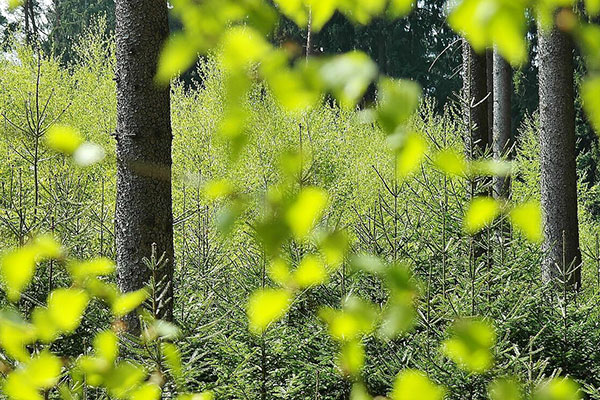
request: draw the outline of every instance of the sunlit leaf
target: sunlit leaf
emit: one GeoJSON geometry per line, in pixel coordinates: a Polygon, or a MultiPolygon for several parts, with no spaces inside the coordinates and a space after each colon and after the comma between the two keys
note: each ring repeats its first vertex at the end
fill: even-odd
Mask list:
{"type": "Polygon", "coordinates": [[[23,0],[8,0],[8,10],[11,11],[15,10],[23,4],[23,0]]]}
{"type": "Polygon", "coordinates": [[[28,383],[37,388],[47,389],[53,387],[58,380],[61,371],[62,365],[60,358],[59,358],[48,351],[44,350],[37,356],[31,359],[25,366],[25,371],[28,378],[28,383]]]}
{"type": "Polygon", "coordinates": [[[331,337],[336,340],[341,341],[351,341],[363,335],[369,334],[375,329],[375,325],[377,321],[377,313],[372,304],[354,296],[349,296],[344,302],[342,310],[337,310],[327,307],[322,308],[319,312],[319,317],[327,323],[331,337]]]}
{"type": "Polygon", "coordinates": [[[490,197],[485,197],[483,196],[472,199],[468,206],[463,222],[463,227],[466,232],[470,234],[474,234],[486,226],[492,223],[495,218],[497,217],[501,210],[500,203],[496,200],[490,197]]]}
{"type": "Polygon", "coordinates": [[[391,396],[391,400],[414,400],[417,393],[419,400],[442,400],[444,397],[445,391],[443,387],[435,384],[421,371],[406,369],[399,373],[395,380],[391,396]]]}
{"type": "Polygon", "coordinates": [[[291,296],[288,291],[281,289],[262,289],[254,292],[249,298],[247,306],[247,313],[249,320],[249,329],[255,333],[261,333],[272,323],[278,320],[285,315],[291,303],[291,296]]]}
{"type": "Polygon", "coordinates": [[[536,243],[542,241],[542,213],[540,204],[536,200],[515,206],[510,212],[510,220],[513,226],[522,233],[529,240],[536,243]]]}
{"type": "Polygon", "coordinates": [[[491,159],[487,159],[483,160],[477,160],[470,163],[469,170],[469,174],[477,176],[507,176],[512,174],[514,170],[514,166],[512,162],[508,161],[497,160],[491,159]]]}
{"type": "Polygon", "coordinates": [[[339,3],[338,8],[349,18],[363,25],[369,23],[372,18],[381,14],[384,10],[388,0],[371,0],[367,1],[355,0],[341,0],[339,3]]]}
{"type": "Polygon", "coordinates": [[[337,230],[326,235],[319,240],[319,250],[324,257],[327,264],[331,267],[336,268],[341,265],[343,261],[349,246],[349,240],[345,230],[337,230]]]}
{"type": "Polygon", "coordinates": [[[145,301],[148,296],[148,293],[146,289],[142,289],[124,294],[116,298],[112,305],[112,313],[117,317],[121,317],[131,312],[141,305],[145,301]]]}
{"type": "Polygon", "coordinates": [[[89,277],[107,276],[113,273],[115,269],[115,265],[113,261],[104,257],[99,257],[87,261],[73,262],[68,265],[68,269],[74,280],[83,281],[89,277]]]}
{"type": "Polygon", "coordinates": [[[384,309],[383,320],[380,333],[385,337],[392,338],[410,331],[414,326],[416,314],[414,304],[417,294],[417,288],[412,275],[412,272],[408,266],[404,264],[393,264],[386,269],[385,274],[385,279],[386,285],[390,293],[389,299],[384,309]]]}
{"type": "Polygon", "coordinates": [[[415,0],[390,0],[389,11],[393,17],[397,18],[403,16],[407,15],[411,11],[415,4],[415,0]]]}
{"type": "Polygon", "coordinates": [[[89,301],[89,297],[87,293],[78,289],[73,289],[61,288],[53,291],[48,298],[48,311],[52,320],[61,331],[68,333],[73,332],[79,326],[81,319],[89,301]]]}
{"type": "Polygon", "coordinates": [[[25,372],[21,370],[17,370],[10,373],[4,382],[2,388],[2,393],[7,396],[11,400],[44,400],[37,388],[30,384],[29,378],[25,372]]]}
{"type": "Polygon", "coordinates": [[[600,0],[585,0],[585,4],[586,10],[589,15],[593,17],[598,15],[599,13],[600,15],[600,0]]]}
{"type": "Polygon", "coordinates": [[[377,66],[365,53],[354,51],[337,56],[324,63],[320,69],[320,74],[327,88],[332,91],[336,98],[340,101],[341,105],[347,108],[352,108],[362,96],[371,82],[377,76],[377,66]]]}
{"type": "Polygon", "coordinates": [[[522,400],[523,398],[522,392],[519,384],[516,380],[508,378],[499,378],[491,382],[488,388],[489,396],[491,400],[522,400]]]}
{"type": "Polygon", "coordinates": [[[322,261],[317,256],[311,255],[306,255],[301,261],[294,272],[293,277],[294,282],[301,288],[306,288],[312,286],[323,284],[328,279],[328,275],[325,267],[322,261]]]}
{"type": "Polygon", "coordinates": [[[165,363],[171,373],[175,377],[180,377],[182,374],[182,370],[181,355],[178,348],[174,344],[167,342],[162,342],[160,346],[161,346],[161,351],[163,355],[165,363]]]}
{"type": "Polygon", "coordinates": [[[197,57],[197,52],[194,43],[192,43],[190,37],[181,33],[176,33],[169,36],[160,54],[158,64],[157,72],[155,78],[156,82],[160,84],[167,84],[170,80],[186,70],[193,64],[197,57]]]}
{"type": "Polygon", "coordinates": [[[83,142],[81,135],[78,130],[71,126],[55,124],[49,128],[45,135],[45,141],[48,146],[55,151],[69,155],[73,154],[83,142]]]}
{"type": "Polygon", "coordinates": [[[254,63],[258,62],[269,50],[270,46],[260,34],[254,30],[248,27],[237,26],[229,29],[223,37],[221,59],[222,65],[228,70],[234,71],[243,68],[247,67],[254,63]]]}
{"type": "Polygon", "coordinates": [[[492,350],[496,342],[496,335],[494,329],[488,322],[478,319],[460,319],[455,322],[451,330],[451,337],[443,342],[442,349],[445,355],[453,361],[460,367],[470,372],[479,373],[483,373],[493,366],[494,358],[492,350]]]}
{"type": "Polygon", "coordinates": [[[33,343],[36,339],[36,332],[34,326],[22,320],[22,318],[19,314],[10,312],[2,312],[0,315],[0,345],[2,348],[8,355],[16,360],[25,361],[29,359],[30,355],[25,346],[33,343]]]}
{"type": "Polygon", "coordinates": [[[25,246],[17,249],[10,250],[1,257],[0,264],[0,269],[2,280],[6,286],[7,297],[12,301],[16,301],[20,298],[20,294],[23,289],[29,285],[33,276],[35,268],[37,255],[36,249],[30,246],[25,246]]]}
{"type": "Polygon", "coordinates": [[[583,101],[583,106],[589,119],[598,135],[600,135],[600,76],[596,76],[591,78],[586,78],[581,87],[581,94],[583,101]]]}
{"type": "Polygon", "coordinates": [[[212,180],[208,182],[205,186],[203,190],[204,194],[208,199],[212,201],[220,199],[229,196],[234,190],[233,186],[229,180],[225,179],[218,180],[212,180]]]}
{"type": "Polygon", "coordinates": [[[402,145],[396,155],[396,178],[400,180],[404,179],[416,170],[421,164],[424,158],[427,147],[427,143],[421,135],[417,133],[410,133],[405,137],[402,145]]]}
{"type": "Polygon", "coordinates": [[[583,399],[583,395],[579,388],[579,386],[576,382],[569,378],[556,377],[540,384],[536,389],[533,399],[536,400],[578,400],[583,399]]]}
{"type": "Polygon", "coordinates": [[[177,400],[214,400],[214,397],[215,398],[213,393],[209,391],[206,392],[194,394],[179,394],[176,399],[177,400]]]}
{"type": "Polygon", "coordinates": [[[118,398],[122,398],[135,390],[146,376],[146,372],[142,366],[129,362],[123,362],[105,374],[104,385],[108,390],[111,395],[118,398]]]}
{"type": "Polygon", "coordinates": [[[376,113],[378,122],[384,131],[388,134],[394,134],[399,127],[403,127],[417,109],[421,94],[421,88],[416,82],[405,80],[396,80],[388,78],[382,78],[378,83],[378,101],[376,113]]]}
{"type": "Polygon", "coordinates": [[[365,352],[363,344],[360,340],[352,340],[343,343],[338,358],[338,364],[340,368],[345,375],[354,376],[359,375],[365,363],[365,352]]]}
{"type": "Polygon", "coordinates": [[[116,359],[118,355],[119,350],[118,345],[118,339],[115,333],[111,331],[103,331],[95,336],[93,343],[96,355],[101,358],[105,360],[109,363],[113,363],[116,359]]]}
{"type": "Polygon", "coordinates": [[[283,286],[287,285],[291,278],[291,274],[289,264],[285,261],[279,258],[277,258],[270,263],[267,271],[270,278],[276,283],[283,286]]]}
{"type": "Polygon", "coordinates": [[[372,396],[368,393],[367,389],[363,384],[359,383],[354,383],[352,387],[352,390],[350,396],[350,400],[373,400],[372,396]]]}
{"type": "Polygon", "coordinates": [[[305,187],[298,195],[295,201],[286,212],[286,220],[292,232],[297,239],[301,240],[307,237],[323,213],[327,204],[328,198],[327,193],[322,189],[315,187],[305,187]]]}
{"type": "Polygon", "coordinates": [[[129,396],[129,400],[159,400],[161,397],[161,389],[157,384],[153,383],[145,383],[134,390],[129,396]]]}
{"type": "Polygon", "coordinates": [[[434,160],[434,165],[443,172],[449,175],[458,176],[464,176],[467,171],[467,163],[463,154],[455,151],[451,149],[447,149],[441,151],[435,155],[434,160]]]}

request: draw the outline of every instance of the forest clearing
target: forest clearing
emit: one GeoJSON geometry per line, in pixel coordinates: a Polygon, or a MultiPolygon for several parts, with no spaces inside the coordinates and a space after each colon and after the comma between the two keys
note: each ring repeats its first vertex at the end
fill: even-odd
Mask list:
{"type": "Polygon", "coordinates": [[[256,399],[440,400],[444,399],[537,400],[600,399],[600,0],[522,0],[0,0],[0,398],[12,400],[80,399],[183,400],[256,399]]]}

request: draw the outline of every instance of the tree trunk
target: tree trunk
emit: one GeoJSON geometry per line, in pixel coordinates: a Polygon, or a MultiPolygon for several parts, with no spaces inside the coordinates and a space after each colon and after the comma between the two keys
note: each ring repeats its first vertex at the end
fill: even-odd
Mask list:
{"type": "MultiPolygon", "coordinates": [[[[157,256],[164,254],[167,261],[157,278],[169,285],[158,317],[172,320],[173,228],[171,189],[171,150],[172,136],[170,116],[170,87],[158,87],[154,82],[160,48],[169,33],[167,3],[163,0],[116,0],[117,112],[116,150],[117,158],[117,191],[115,221],[117,279],[120,289],[125,292],[133,291],[144,287],[150,278],[150,271],[143,262],[143,258],[151,258],[152,244],[156,242],[157,256]]],[[[134,333],[139,332],[139,320],[133,314],[124,318],[129,330],[134,333]]]]}
{"type": "MultiPolygon", "coordinates": [[[[486,54],[477,54],[467,41],[463,38],[463,63],[462,67],[463,83],[464,114],[466,130],[466,145],[468,158],[472,160],[480,158],[489,152],[488,96],[486,54]]],[[[488,194],[490,182],[488,178],[471,178],[469,198],[488,194]]],[[[478,261],[483,255],[487,254],[487,247],[484,234],[479,233],[473,237],[472,256],[474,261],[478,261]]]]}
{"type": "MultiPolygon", "coordinates": [[[[493,146],[494,160],[512,159],[511,112],[512,78],[512,72],[511,67],[505,59],[495,50],[493,54],[493,131],[493,146]]],[[[510,196],[510,176],[494,178],[494,196],[497,198],[503,198],[508,199],[510,196]]]]}
{"type": "Polygon", "coordinates": [[[540,27],[539,56],[540,121],[541,187],[541,200],[544,213],[544,235],[542,271],[543,280],[547,282],[570,271],[569,283],[579,289],[581,283],[579,238],[577,208],[577,183],[575,153],[575,132],[573,46],[569,37],[564,33],[555,28],[543,33],[540,27]]]}

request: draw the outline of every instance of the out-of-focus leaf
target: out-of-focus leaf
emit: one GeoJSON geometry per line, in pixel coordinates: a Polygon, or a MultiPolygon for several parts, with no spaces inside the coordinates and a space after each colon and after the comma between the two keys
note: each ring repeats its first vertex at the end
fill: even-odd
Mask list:
{"type": "Polygon", "coordinates": [[[469,171],[471,175],[480,176],[507,176],[512,174],[514,169],[513,162],[490,159],[485,160],[479,160],[471,162],[470,166],[469,171]]]}
{"type": "Polygon", "coordinates": [[[175,33],[169,37],[160,53],[155,81],[159,84],[166,84],[180,73],[185,71],[193,64],[197,57],[197,52],[195,44],[191,40],[190,36],[179,33],[175,33]]]}
{"type": "Polygon", "coordinates": [[[389,135],[396,133],[397,129],[405,125],[418,107],[421,94],[421,89],[419,85],[413,81],[403,80],[396,80],[388,78],[382,78],[378,83],[378,101],[376,113],[378,122],[384,131],[389,135]]]}
{"type": "Polygon", "coordinates": [[[408,265],[400,264],[393,264],[385,270],[385,279],[386,285],[390,293],[389,299],[384,309],[383,320],[381,327],[381,334],[387,338],[393,338],[401,334],[408,332],[414,326],[415,320],[415,311],[414,304],[417,294],[417,288],[413,278],[412,273],[408,265]]]}
{"type": "Polygon", "coordinates": [[[540,384],[536,389],[533,398],[535,400],[579,400],[583,399],[583,395],[579,388],[579,386],[576,382],[569,378],[556,377],[540,384]]]}
{"type": "Polygon", "coordinates": [[[466,232],[473,235],[486,226],[492,223],[495,218],[497,217],[501,210],[500,203],[491,197],[482,196],[480,197],[475,197],[469,204],[463,222],[463,227],[466,232]]]}
{"type": "Polygon", "coordinates": [[[285,261],[283,259],[277,258],[270,263],[267,271],[270,278],[276,283],[282,286],[287,286],[291,278],[291,274],[289,264],[285,261]]]}
{"type": "Polygon", "coordinates": [[[352,340],[343,343],[338,358],[338,364],[342,372],[346,375],[351,376],[355,376],[359,375],[364,365],[365,359],[365,352],[363,344],[360,340],[352,340]]]}
{"type": "Polygon", "coordinates": [[[170,371],[173,376],[177,378],[182,376],[182,370],[181,355],[178,348],[173,344],[168,342],[164,342],[160,344],[161,350],[166,364],[170,371]]]}
{"type": "Polygon", "coordinates": [[[456,176],[464,176],[467,171],[467,163],[463,154],[460,153],[451,149],[445,149],[436,154],[434,158],[434,165],[443,172],[449,175],[456,176]]]}
{"type": "Polygon", "coordinates": [[[333,58],[323,64],[320,69],[320,74],[326,86],[335,96],[340,102],[343,107],[350,108],[355,106],[377,74],[377,66],[366,54],[358,51],[353,51],[333,58]]]}
{"type": "Polygon", "coordinates": [[[71,126],[56,124],[49,128],[45,135],[45,141],[48,147],[49,147],[55,151],[69,155],[72,155],[79,147],[84,142],[78,130],[71,126]]]}
{"type": "Polygon", "coordinates": [[[305,187],[298,195],[294,203],[288,209],[286,215],[286,220],[293,234],[298,240],[302,240],[306,238],[320,218],[324,211],[328,201],[327,193],[322,189],[315,187],[305,187]]]}
{"type": "Polygon", "coordinates": [[[346,231],[342,230],[336,230],[319,239],[319,250],[324,257],[327,264],[331,267],[336,268],[341,265],[343,261],[349,246],[349,240],[346,231]]]}
{"type": "Polygon", "coordinates": [[[44,350],[37,356],[29,361],[25,366],[25,370],[29,385],[30,384],[37,388],[46,389],[53,387],[58,380],[62,366],[61,360],[47,350],[44,350]]]}
{"type": "Polygon", "coordinates": [[[594,77],[588,78],[582,83],[581,90],[581,94],[583,101],[583,105],[587,115],[598,135],[600,135],[600,76],[596,76],[594,77]]]}
{"type": "Polygon", "coordinates": [[[214,397],[215,398],[213,393],[209,391],[206,392],[194,394],[179,394],[176,399],[177,400],[214,400],[214,397]]]}
{"type": "Polygon", "coordinates": [[[587,13],[591,16],[594,17],[600,14],[600,0],[585,0],[585,5],[587,13]]]}
{"type": "Polygon", "coordinates": [[[372,304],[354,296],[350,296],[344,302],[342,310],[336,310],[328,307],[322,308],[319,312],[319,317],[327,323],[331,337],[336,340],[344,342],[354,340],[363,335],[369,334],[374,330],[377,319],[377,313],[372,304]]]}
{"type": "Polygon", "coordinates": [[[105,152],[103,147],[97,144],[89,142],[85,142],[78,147],[73,154],[73,159],[76,164],[80,166],[85,167],[90,166],[99,162],[103,160],[105,156],[105,152]]]}
{"type": "Polygon", "coordinates": [[[123,362],[118,365],[105,374],[104,385],[112,396],[119,398],[123,398],[131,393],[137,388],[146,376],[146,372],[142,366],[129,362],[123,362]]]}
{"type": "Polygon", "coordinates": [[[420,400],[441,400],[444,398],[445,390],[442,386],[437,385],[430,380],[423,372],[411,369],[407,369],[400,372],[395,380],[391,397],[392,400],[412,400],[417,398],[420,400]]]}
{"type": "Polygon", "coordinates": [[[595,24],[580,23],[575,33],[578,45],[579,45],[582,51],[588,70],[594,70],[598,71],[600,68],[600,26],[595,24]]]}
{"type": "Polygon", "coordinates": [[[99,257],[87,261],[73,262],[68,265],[68,269],[74,280],[82,282],[89,277],[107,276],[113,273],[115,269],[115,265],[113,261],[104,257],[99,257]]]}
{"type": "Polygon", "coordinates": [[[493,366],[494,358],[492,350],[496,342],[496,335],[493,327],[487,322],[483,320],[470,318],[457,320],[452,327],[451,331],[452,333],[451,337],[443,342],[442,349],[445,354],[460,367],[470,372],[479,373],[483,373],[493,366]]]}
{"type": "Polygon", "coordinates": [[[513,226],[522,233],[526,238],[532,242],[537,243],[542,240],[542,211],[539,202],[535,201],[525,203],[516,206],[509,212],[510,220],[513,226]]]}
{"type": "Polygon", "coordinates": [[[523,398],[522,392],[519,384],[516,380],[509,378],[499,378],[491,382],[488,388],[489,396],[491,400],[522,400],[523,398]]]}
{"type": "Polygon", "coordinates": [[[36,338],[36,330],[32,325],[22,320],[21,316],[15,313],[9,312],[2,312],[0,315],[0,345],[8,355],[16,360],[23,362],[29,359],[30,355],[25,346],[35,342],[36,338]]]}
{"type": "Polygon", "coordinates": [[[396,178],[399,180],[403,180],[415,171],[421,164],[425,156],[425,152],[427,151],[427,143],[421,135],[417,133],[411,133],[406,136],[402,144],[396,155],[396,178]]]}
{"type": "Polygon", "coordinates": [[[225,69],[234,71],[248,67],[254,63],[258,62],[269,50],[270,46],[260,34],[251,28],[243,26],[236,26],[229,29],[223,37],[222,46],[221,61],[225,69]]]}
{"type": "Polygon", "coordinates": [[[93,343],[96,355],[101,358],[105,360],[109,363],[113,363],[116,359],[118,355],[119,350],[118,345],[118,338],[114,332],[110,331],[103,331],[95,336],[93,343]]]}
{"type": "Polygon", "coordinates": [[[221,179],[217,180],[211,180],[204,186],[203,191],[204,194],[209,200],[213,201],[227,197],[233,193],[234,188],[230,181],[226,179],[221,179]]]}
{"type": "Polygon", "coordinates": [[[350,400],[373,400],[372,396],[368,393],[367,389],[363,384],[359,383],[354,383],[352,387],[352,390],[350,396],[350,400]]]}
{"type": "Polygon", "coordinates": [[[134,390],[129,396],[129,400],[159,400],[161,396],[161,389],[157,384],[149,382],[150,383],[145,383],[134,390]]]}
{"type": "Polygon", "coordinates": [[[396,18],[404,16],[410,13],[415,4],[415,0],[391,0],[389,6],[389,11],[392,17],[396,18]]]}
{"type": "Polygon", "coordinates": [[[314,255],[306,255],[301,261],[293,274],[293,279],[297,286],[301,288],[305,288],[322,284],[329,278],[325,267],[320,259],[314,255]]]}
{"type": "Polygon", "coordinates": [[[284,316],[288,309],[291,303],[291,296],[288,291],[281,289],[262,289],[254,292],[249,298],[247,308],[247,313],[249,320],[249,326],[251,331],[257,334],[263,333],[269,325],[284,316]]]}
{"type": "Polygon", "coordinates": [[[84,312],[87,307],[89,300],[89,296],[84,290],[61,288],[53,291],[48,298],[48,311],[52,320],[61,331],[67,333],[73,332],[79,325],[84,312]]]}
{"type": "Polygon", "coordinates": [[[121,317],[131,312],[138,307],[145,301],[148,296],[148,293],[146,289],[142,289],[127,293],[121,295],[115,299],[112,305],[112,313],[117,317],[121,317]]]}

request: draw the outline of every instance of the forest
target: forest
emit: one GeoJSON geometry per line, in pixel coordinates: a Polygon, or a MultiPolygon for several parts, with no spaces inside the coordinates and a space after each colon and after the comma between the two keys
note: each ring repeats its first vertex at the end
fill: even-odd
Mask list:
{"type": "Polygon", "coordinates": [[[4,0],[0,4],[0,400],[164,399],[187,400],[251,399],[376,400],[565,400],[600,399],[600,49],[600,0],[4,0]]]}

